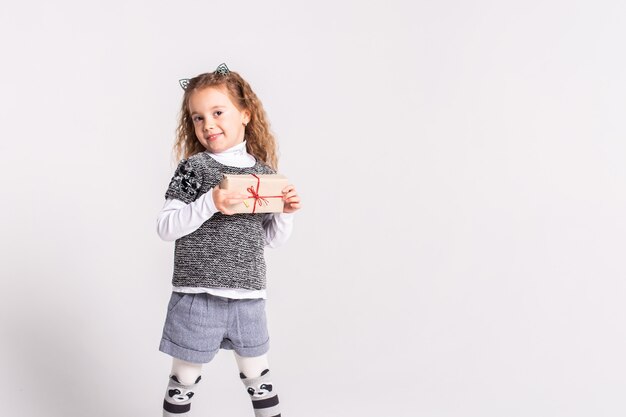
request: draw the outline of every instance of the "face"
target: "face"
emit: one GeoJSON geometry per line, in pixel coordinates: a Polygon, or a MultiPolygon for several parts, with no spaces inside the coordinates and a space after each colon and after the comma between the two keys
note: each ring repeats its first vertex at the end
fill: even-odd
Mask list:
{"type": "Polygon", "coordinates": [[[212,87],[192,92],[189,98],[189,108],[196,135],[201,144],[211,153],[218,153],[244,141],[245,126],[249,121],[251,114],[247,111],[239,111],[230,99],[225,89],[212,87]]]}

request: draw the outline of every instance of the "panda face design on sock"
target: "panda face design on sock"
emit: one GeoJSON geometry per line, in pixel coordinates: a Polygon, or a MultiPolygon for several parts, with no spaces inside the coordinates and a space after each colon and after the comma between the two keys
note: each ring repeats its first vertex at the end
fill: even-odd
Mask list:
{"type": "MultiPolygon", "coordinates": [[[[168,390],[168,396],[174,401],[179,403],[184,402],[190,400],[194,396],[194,392],[190,389],[186,389],[182,387],[178,378],[173,374],[170,379],[176,383],[176,384],[168,390]]],[[[195,385],[202,379],[199,375],[194,384],[195,385]]]]}
{"type": "Polygon", "coordinates": [[[254,386],[248,386],[246,391],[250,394],[249,395],[255,398],[258,398],[263,397],[272,392],[273,387],[272,383],[265,382],[265,383],[260,384],[258,387],[254,386]]]}
{"type": "Polygon", "coordinates": [[[194,392],[190,390],[181,390],[177,388],[173,389],[168,390],[168,394],[170,398],[176,402],[182,402],[186,401],[190,399],[194,396],[194,392]]]}
{"type": "MultiPolygon", "coordinates": [[[[273,384],[269,381],[263,381],[262,383],[255,385],[246,385],[246,389],[249,395],[254,398],[260,398],[265,396],[272,392],[273,388],[273,384]]],[[[246,375],[240,372],[240,379],[247,379],[246,375]]],[[[270,371],[267,369],[262,372],[261,376],[266,374],[270,371]]]]}

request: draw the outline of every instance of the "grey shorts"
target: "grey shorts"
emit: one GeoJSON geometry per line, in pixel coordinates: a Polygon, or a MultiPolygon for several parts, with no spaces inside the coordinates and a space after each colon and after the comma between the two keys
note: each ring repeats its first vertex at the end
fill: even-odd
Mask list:
{"type": "Polygon", "coordinates": [[[207,363],[211,361],[220,348],[234,350],[239,356],[254,357],[267,353],[269,349],[269,339],[265,311],[265,299],[232,299],[215,296],[207,293],[192,294],[173,292],[170,299],[159,350],[176,358],[194,363],[207,363]]]}

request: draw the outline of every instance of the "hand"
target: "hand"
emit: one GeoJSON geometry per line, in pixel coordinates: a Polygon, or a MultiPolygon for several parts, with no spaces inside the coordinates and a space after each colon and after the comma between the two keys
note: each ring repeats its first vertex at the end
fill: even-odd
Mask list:
{"type": "Polygon", "coordinates": [[[248,196],[244,194],[233,191],[229,191],[221,189],[218,187],[213,188],[213,200],[216,207],[220,212],[226,215],[231,215],[236,213],[231,207],[244,201],[248,196]]]}
{"type": "Polygon", "coordinates": [[[293,213],[301,208],[300,198],[297,194],[297,192],[294,185],[288,185],[282,190],[283,196],[284,205],[283,212],[286,213],[293,213]]]}

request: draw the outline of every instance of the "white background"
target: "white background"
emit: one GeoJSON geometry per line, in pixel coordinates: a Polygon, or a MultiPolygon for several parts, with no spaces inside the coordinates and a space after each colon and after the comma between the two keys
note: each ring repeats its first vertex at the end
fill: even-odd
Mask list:
{"type": "MultiPolygon", "coordinates": [[[[626,7],[622,1],[287,1],[213,2],[206,1],[42,2],[3,4],[0,19],[1,214],[0,395],[3,416],[160,416],[171,359],[157,350],[170,289],[174,244],[159,240],[155,225],[175,165],[171,153],[182,91],[177,80],[213,70],[223,62],[246,78],[263,102],[280,145],[280,170],[297,186],[304,203],[287,246],[267,252],[269,283],[270,364],[285,416],[451,416],[623,416],[626,412],[625,248],[626,64],[624,49],[626,7]]],[[[252,416],[252,410],[230,352],[222,351],[203,371],[203,379],[193,406],[196,416],[252,416]]]]}

